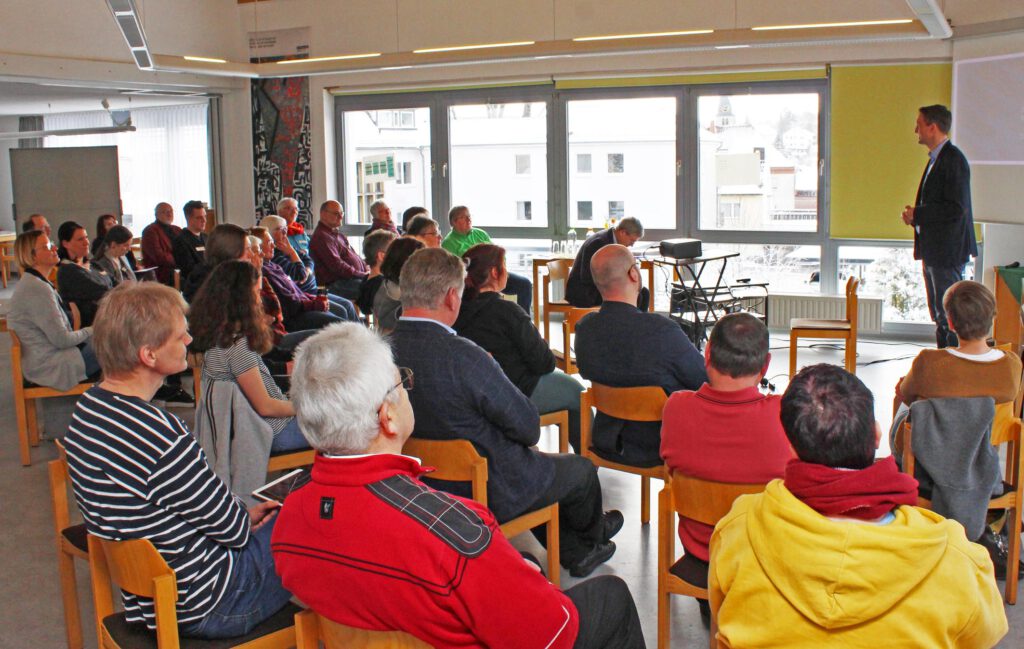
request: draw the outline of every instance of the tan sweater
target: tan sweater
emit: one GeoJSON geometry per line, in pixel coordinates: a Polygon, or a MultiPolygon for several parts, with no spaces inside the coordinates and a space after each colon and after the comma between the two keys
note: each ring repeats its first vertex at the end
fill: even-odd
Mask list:
{"type": "Polygon", "coordinates": [[[911,369],[903,379],[898,389],[904,403],[909,404],[919,399],[992,396],[997,404],[1014,400],[1020,387],[1022,366],[1020,359],[1012,353],[1004,353],[1003,359],[987,362],[964,359],[941,349],[925,349],[920,352],[913,362],[911,369]]]}

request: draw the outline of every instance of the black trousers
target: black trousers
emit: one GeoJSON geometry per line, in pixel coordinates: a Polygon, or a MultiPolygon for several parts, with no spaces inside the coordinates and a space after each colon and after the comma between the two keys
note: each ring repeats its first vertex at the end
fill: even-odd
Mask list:
{"type": "MultiPolygon", "coordinates": [[[[603,526],[603,502],[596,469],[589,460],[581,456],[570,454],[550,454],[555,466],[555,475],[551,485],[526,511],[531,511],[557,502],[559,507],[560,564],[568,569],[586,556],[602,540],[603,526]]],[[[542,545],[546,545],[546,525],[533,529],[532,533],[542,545]]]]}
{"type": "Polygon", "coordinates": [[[574,645],[575,649],[623,649],[644,648],[645,644],[636,607],[628,587],[623,580],[615,576],[606,575],[588,579],[565,591],[565,595],[574,603],[579,614],[579,632],[574,645]]]}
{"type": "Polygon", "coordinates": [[[943,299],[946,290],[955,283],[963,279],[965,265],[947,267],[923,265],[923,270],[928,308],[931,317],[936,326],[936,340],[938,348],[953,347],[958,346],[958,337],[948,327],[947,315],[944,310],[943,299]]]}

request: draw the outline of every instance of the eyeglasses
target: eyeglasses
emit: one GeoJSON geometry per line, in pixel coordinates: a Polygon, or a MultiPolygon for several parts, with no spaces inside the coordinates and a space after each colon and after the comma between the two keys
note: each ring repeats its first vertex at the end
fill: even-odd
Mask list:
{"type": "Polygon", "coordinates": [[[399,370],[401,380],[389,389],[385,397],[400,386],[401,386],[407,391],[413,390],[414,382],[413,377],[414,375],[412,369],[405,367],[400,367],[399,370]]]}
{"type": "Polygon", "coordinates": [[[439,237],[441,236],[439,232],[440,231],[435,230],[433,231],[423,232],[422,231],[421,236],[435,236],[439,237]]]}

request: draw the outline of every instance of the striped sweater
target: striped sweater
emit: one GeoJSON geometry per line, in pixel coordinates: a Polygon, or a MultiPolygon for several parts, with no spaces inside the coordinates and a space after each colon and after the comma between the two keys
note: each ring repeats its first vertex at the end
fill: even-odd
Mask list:
{"type": "MultiPolygon", "coordinates": [[[[178,590],[177,614],[179,625],[199,621],[214,609],[224,594],[238,549],[249,541],[250,523],[246,509],[209,467],[203,451],[182,420],[143,400],[113,393],[96,386],[85,392],[77,403],[65,441],[73,489],[89,533],[105,539],[120,540],[142,538],[149,539],[176,574],[178,590]]],[[[152,600],[122,592],[128,621],[143,622],[151,629],[156,628],[152,600]]]]}

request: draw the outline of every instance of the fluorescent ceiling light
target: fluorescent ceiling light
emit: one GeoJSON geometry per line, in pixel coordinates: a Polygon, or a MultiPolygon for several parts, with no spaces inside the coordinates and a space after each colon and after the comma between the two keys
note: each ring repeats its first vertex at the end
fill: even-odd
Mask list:
{"type": "Polygon", "coordinates": [[[913,19],[906,19],[878,20],[825,23],[807,24],[782,25],[751,27],[755,31],[807,29],[841,27],[870,26],[900,24],[906,24],[914,22],[913,19]]]}
{"type": "Polygon", "coordinates": [[[399,70],[410,69],[414,66],[408,65],[404,65],[400,66],[395,66],[383,67],[379,69],[382,71],[392,71],[399,70]]]}
{"type": "Polygon", "coordinates": [[[737,44],[735,45],[725,45],[715,46],[715,49],[720,50],[749,48],[752,47],[748,44],[737,44]]]}
{"type": "Polygon", "coordinates": [[[665,32],[643,33],[579,37],[571,39],[576,42],[597,41],[624,39],[645,38],[664,37],[709,34],[715,31],[707,28],[701,30],[673,31],[665,32]]]}
{"type": "Polygon", "coordinates": [[[184,59],[190,61],[223,64],[227,63],[227,61],[223,59],[206,57],[196,56],[191,56],[187,55],[183,57],[184,59]]]}
{"type": "Polygon", "coordinates": [[[521,41],[517,42],[512,42],[485,44],[469,45],[445,47],[419,49],[412,52],[415,54],[421,54],[441,52],[458,51],[492,48],[498,48],[524,46],[534,45],[536,41],[521,41]]]}
{"type": "Polygon", "coordinates": [[[298,59],[294,59],[278,61],[276,63],[281,65],[331,61],[380,57],[383,54],[379,53],[369,53],[345,55],[298,59]]]}

